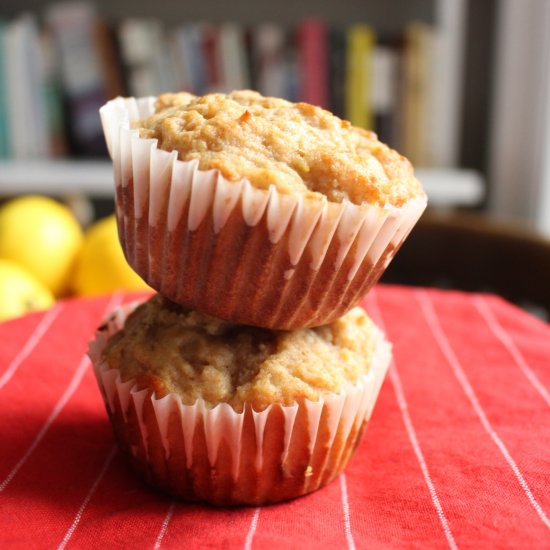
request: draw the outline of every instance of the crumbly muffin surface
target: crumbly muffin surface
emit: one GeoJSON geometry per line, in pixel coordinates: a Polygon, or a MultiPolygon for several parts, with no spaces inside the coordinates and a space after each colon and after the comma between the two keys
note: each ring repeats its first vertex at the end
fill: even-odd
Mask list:
{"type": "Polygon", "coordinates": [[[374,133],[358,128],[322,109],[306,103],[292,103],[282,99],[264,97],[255,92],[246,90],[223,94],[217,93],[199,97],[186,93],[161,95],[158,99],[155,113],[146,119],[134,123],[143,138],[156,138],[160,148],[169,151],[177,150],[180,160],[198,160],[200,169],[217,169],[231,182],[246,178],[256,187],[266,189],[273,184],[279,192],[325,195],[331,202],[342,202],[345,198],[356,204],[366,202],[372,204],[401,206],[407,200],[424,194],[409,161],[379,141],[374,133]]]}
{"type": "Polygon", "coordinates": [[[129,316],[123,329],[111,337],[104,351],[104,357],[110,368],[119,368],[123,382],[135,377],[139,386],[153,388],[159,398],[173,391],[180,395],[184,404],[192,404],[201,397],[209,407],[224,401],[240,412],[245,403],[251,403],[256,410],[263,410],[272,403],[290,404],[302,398],[316,400],[327,392],[339,392],[348,383],[355,383],[359,376],[368,372],[374,348],[373,330],[377,330],[362,309],[356,307],[332,324],[321,327],[288,331],[278,331],[234,325],[194,311],[187,311],[157,294],[140,306],[129,316]]]}

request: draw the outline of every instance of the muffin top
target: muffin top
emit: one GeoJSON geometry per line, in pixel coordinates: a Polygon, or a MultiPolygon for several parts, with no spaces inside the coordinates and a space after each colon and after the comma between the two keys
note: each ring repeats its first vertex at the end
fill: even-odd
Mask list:
{"type": "Polygon", "coordinates": [[[408,160],[378,140],[374,133],[356,127],[325,110],[306,103],[292,103],[283,99],[264,97],[256,92],[244,90],[226,94],[216,93],[198,97],[187,93],[163,94],[157,100],[155,114],[133,123],[143,138],[154,138],[158,140],[158,147],[167,151],[178,151],[179,160],[198,160],[200,169],[218,169],[230,182],[247,178],[254,187],[266,189],[272,184],[280,193],[297,193],[326,196],[329,201],[340,202],[346,199],[355,204],[401,205],[408,200],[424,194],[408,160]]]}
{"type": "Polygon", "coordinates": [[[221,402],[227,403],[240,413],[245,403],[250,403],[259,412],[274,402],[287,405],[303,398],[315,400],[327,392],[339,392],[349,383],[355,383],[359,376],[369,372],[375,345],[375,326],[362,309],[355,308],[328,326],[290,331],[277,331],[231,324],[197,312],[186,310],[159,295],[156,295],[135,310],[127,319],[123,329],[111,336],[103,355],[109,367],[120,369],[123,382],[135,377],[140,388],[151,387],[159,398],[173,391],[180,395],[184,404],[191,405],[200,397],[211,407],[221,402]]]}

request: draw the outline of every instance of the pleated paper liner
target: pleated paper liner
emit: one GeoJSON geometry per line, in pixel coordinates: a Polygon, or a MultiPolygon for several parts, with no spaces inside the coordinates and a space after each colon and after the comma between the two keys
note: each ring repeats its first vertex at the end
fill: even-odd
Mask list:
{"type": "Polygon", "coordinates": [[[371,414],[391,358],[391,347],[379,330],[375,329],[376,347],[370,371],[340,393],[329,393],[318,401],[304,399],[289,406],[273,404],[261,411],[255,411],[248,403],[241,413],[223,402],[210,409],[202,399],[191,405],[184,405],[178,395],[172,393],[158,399],[151,388],[140,387],[135,379],[122,382],[119,369],[110,369],[102,357],[102,352],[110,336],[122,328],[126,318],[137,305],[133,304],[117,309],[98,333],[89,350],[95,373],[117,440],[139,474],[151,484],[186,501],[204,501],[215,505],[262,504],[276,502],[304,495],[321,487],[332,480],[344,469],[355,449],[371,414]]]}
{"type": "Polygon", "coordinates": [[[272,186],[267,190],[257,189],[246,180],[231,183],[215,170],[199,170],[197,161],[179,161],[176,152],[167,152],[157,148],[156,140],[141,139],[137,130],[131,128],[131,121],[147,116],[154,110],[154,98],[118,98],[107,103],[101,110],[103,126],[115,173],[116,203],[120,239],[128,262],[149,285],[176,303],[234,323],[281,329],[315,326],[330,323],[355,306],[379,278],[426,207],[425,196],[409,201],[399,208],[391,206],[355,205],[348,201],[334,203],[316,195],[281,194],[272,186]]]}

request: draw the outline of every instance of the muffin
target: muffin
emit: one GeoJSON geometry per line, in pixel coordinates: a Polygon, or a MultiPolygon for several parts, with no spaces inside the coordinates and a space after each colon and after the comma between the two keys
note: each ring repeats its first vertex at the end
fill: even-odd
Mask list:
{"type": "Polygon", "coordinates": [[[281,331],[236,325],[185,308],[157,295],[140,305],[135,304],[118,309],[98,331],[89,351],[97,378],[119,445],[129,456],[136,470],[150,483],[185,500],[205,501],[217,505],[262,504],[293,498],[310,492],[329,482],[342,471],[350,458],[369,418],[390,360],[390,345],[361,308],[355,308],[331,324],[316,328],[281,331]]]}
{"type": "Polygon", "coordinates": [[[426,197],[408,160],[377,140],[375,134],[355,127],[324,110],[312,105],[265,97],[250,91],[194,97],[190,94],[165,94],[157,98],[116,98],[101,108],[102,122],[115,173],[117,217],[121,242],[128,262],[149,285],[178,304],[236,323],[276,329],[302,328],[328,324],[352,308],[376,282],[426,206],[426,197]]]}

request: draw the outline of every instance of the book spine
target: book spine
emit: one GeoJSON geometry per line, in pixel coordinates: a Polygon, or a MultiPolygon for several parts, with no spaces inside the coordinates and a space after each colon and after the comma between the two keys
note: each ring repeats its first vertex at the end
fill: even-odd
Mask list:
{"type": "Polygon", "coordinates": [[[285,97],[286,92],[285,85],[285,68],[284,64],[285,36],[282,28],[273,24],[260,24],[251,31],[251,43],[252,73],[256,75],[255,78],[258,90],[262,95],[270,97],[285,97]]]}
{"type": "Polygon", "coordinates": [[[178,27],[175,32],[175,44],[174,57],[176,66],[179,66],[179,71],[180,79],[182,83],[179,89],[198,95],[204,94],[206,89],[206,66],[202,44],[202,24],[198,23],[190,23],[178,27]]]}
{"type": "Polygon", "coordinates": [[[185,91],[193,93],[190,71],[183,53],[185,47],[184,42],[184,28],[180,26],[172,31],[168,39],[168,46],[170,50],[174,65],[174,80],[178,90],[185,91]]]}
{"type": "Polygon", "coordinates": [[[330,107],[333,113],[342,118],[345,116],[345,90],[346,68],[346,40],[345,31],[338,29],[332,29],[330,32],[330,41],[329,56],[330,68],[329,72],[330,76],[329,80],[330,90],[330,107]]]}
{"type": "Polygon", "coordinates": [[[290,101],[295,102],[300,101],[300,89],[299,62],[294,40],[294,33],[287,32],[284,36],[284,42],[282,62],[283,86],[283,92],[281,97],[285,98],[290,101]]]}
{"type": "Polygon", "coordinates": [[[125,95],[125,89],[122,77],[122,69],[114,34],[112,28],[103,20],[97,19],[93,28],[94,45],[98,55],[101,74],[106,97],[109,99],[119,96],[125,95]]]}
{"type": "Polygon", "coordinates": [[[49,142],[47,129],[43,74],[38,29],[35,19],[31,14],[24,14],[8,25],[5,36],[5,56],[6,68],[8,125],[10,129],[10,149],[14,159],[43,158],[49,156],[49,142]]]}
{"type": "Polygon", "coordinates": [[[322,21],[315,19],[309,19],[304,21],[299,25],[297,33],[300,86],[299,96],[302,101],[328,109],[329,102],[328,69],[329,65],[328,54],[328,35],[326,27],[322,21]]]}
{"type": "Polygon", "coordinates": [[[380,140],[386,143],[392,144],[395,140],[394,131],[394,116],[396,104],[397,80],[397,54],[395,50],[387,45],[379,44],[374,47],[372,58],[371,106],[373,114],[375,130],[380,140]]]}
{"type": "Polygon", "coordinates": [[[403,115],[404,119],[404,153],[414,165],[427,166],[431,164],[429,143],[431,114],[429,97],[430,93],[430,85],[433,80],[431,76],[432,67],[431,56],[433,52],[432,33],[432,27],[424,23],[414,22],[406,29],[406,40],[404,65],[405,75],[405,91],[403,115]]]}
{"type": "Polygon", "coordinates": [[[68,129],[72,153],[81,156],[96,156],[105,154],[105,146],[101,124],[97,112],[106,99],[98,56],[95,46],[94,31],[96,15],[92,5],[84,3],[61,3],[52,5],[46,13],[46,20],[58,53],[60,65],[61,81],[66,99],[69,120],[68,129]]]}
{"type": "Polygon", "coordinates": [[[130,18],[123,20],[119,30],[119,36],[121,47],[122,60],[126,71],[129,90],[132,95],[137,97],[158,95],[164,92],[173,90],[176,84],[174,79],[175,71],[163,27],[160,21],[152,18],[130,18]]]}
{"type": "Polygon", "coordinates": [[[202,35],[201,40],[206,77],[206,93],[214,92],[223,86],[220,62],[219,43],[219,31],[214,25],[208,24],[202,27],[202,35]]]}
{"type": "Polygon", "coordinates": [[[463,89],[465,48],[466,36],[466,22],[467,0],[437,0],[435,7],[434,43],[432,61],[432,77],[430,97],[430,108],[432,112],[430,124],[432,163],[437,166],[458,166],[460,154],[461,120],[463,89]]]}
{"type": "Polygon", "coordinates": [[[207,78],[205,53],[202,46],[203,24],[197,23],[190,27],[188,36],[189,42],[188,52],[191,57],[190,61],[193,73],[193,77],[198,96],[206,93],[208,84],[207,78]]]}
{"type": "Polygon", "coordinates": [[[370,92],[371,88],[372,54],[375,44],[375,34],[368,25],[358,24],[349,28],[347,32],[346,77],[346,118],[354,125],[365,128],[372,129],[373,123],[370,92]]]}
{"type": "Polygon", "coordinates": [[[246,60],[246,53],[245,49],[244,36],[241,28],[234,24],[228,23],[221,25],[219,32],[219,45],[220,63],[223,86],[223,90],[229,92],[235,90],[250,88],[250,82],[246,60]]]}
{"type": "Polygon", "coordinates": [[[9,115],[8,110],[7,87],[8,85],[6,69],[6,33],[7,25],[4,20],[0,20],[0,159],[8,159],[11,155],[11,149],[9,139],[9,115]]]}
{"type": "Polygon", "coordinates": [[[67,155],[69,151],[66,137],[64,112],[62,91],[59,79],[59,67],[57,63],[57,58],[51,34],[47,30],[43,30],[41,37],[41,47],[44,70],[44,90],[47,114],[47,120],[50,143],[50,150],[52,158],[61,158],[67,155]]]}

